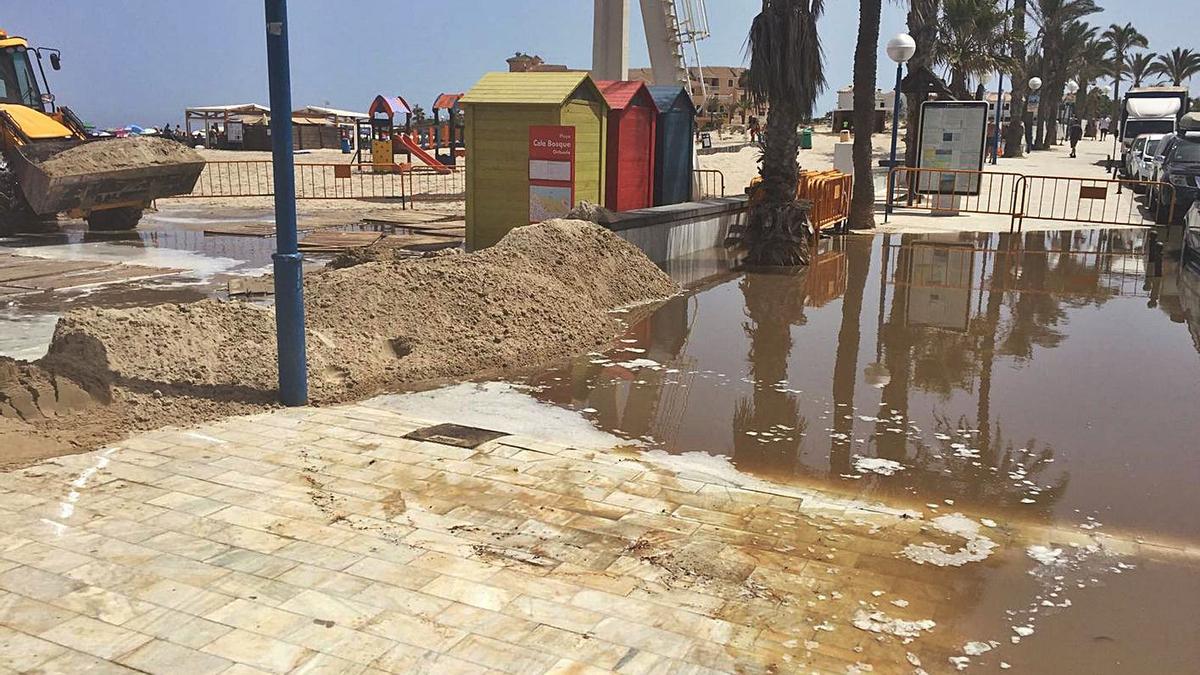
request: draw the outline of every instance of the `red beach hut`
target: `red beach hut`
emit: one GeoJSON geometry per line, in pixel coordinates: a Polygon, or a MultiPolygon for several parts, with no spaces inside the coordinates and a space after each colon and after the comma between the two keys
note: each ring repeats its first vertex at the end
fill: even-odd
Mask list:
{"type": "Polygon", "coordinates": [[[653,203],[655,128],[658,111],[653,98],[644,83],[632,81],[596,81],[610,108],[608,121],[606,186],[605,205],[609,210],[622,211],[650,207],[653,203]]]}

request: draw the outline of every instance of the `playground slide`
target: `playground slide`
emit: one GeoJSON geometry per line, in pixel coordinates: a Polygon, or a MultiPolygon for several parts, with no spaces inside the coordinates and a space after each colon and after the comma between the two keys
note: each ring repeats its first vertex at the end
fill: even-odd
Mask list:
{"type": "Polygon", "coordinates": [[[406,135],[400,135],[401,141],[408,151],[419,160],[439,173],[451,173],[452,169],[444,165],[424,150],[410,137],[406,135]]]}

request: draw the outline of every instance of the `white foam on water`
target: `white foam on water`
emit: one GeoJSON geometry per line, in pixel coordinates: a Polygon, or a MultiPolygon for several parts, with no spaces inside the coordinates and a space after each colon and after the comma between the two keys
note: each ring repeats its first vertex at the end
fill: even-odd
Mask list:
{"type": "Polygon", "coordinates": [[[16,248],[0,247],[0,253],[62,261],[87,261],[109,263],[117,263],[183,270],[188,275],[204,279],[243,265],[243,261],[226,257],[208,256],[192,251],[168,248],[131,246],[105,242],[90,242],[16,248]]]}
{"type": "Polygon", "coordinates": [[[986,642],[970,641],[963,646],[963,653],[969,656],[977,656],[992,650],[992,645],[986,642]]]}
{"type": "Polygon", "coordinates": [[[907,638],[919,637],[923,631],[931,630],[937,625],[932,619],[916,620],[906,620],[893,618],[880,611],[869,612],[863,609],[859,609],[852,618],[852,625],[861,630],[907,638]]]}
{"type": "Polygon", "coordinates": [[[578,412],[539,401],[518,387],[505,382],[467,382],[428,391],[375,397],[367,402],[377,407],[434,423],[450,422],[518,435],[536,440],[570,445],[577,448],[606,449],[635,444],[598,429],[578,412]]]}
{"type": "Polygon", "coordinates": [[[46,355],[59,317],[59,314],[26,314],[6,308],[0,311],[0,355],[20,360],[33,361],[46,355]]]}
{"type": "Polygon", "coordinates": [[[704,482],[763,492],[802,500],[802,511],[831,511],[843,515],[859,515],[863,516],[882,515],[918,519],[922,517],[920,513],[910,510],[892,508],[879,503],[834,497],[798,487],[767,481],[742,472],[735,467],[728,457],[700,452],[689,452],[673,454],[658,449],[641,453],[641,458],[663,468],[673,471],[683,478],[690,478],[704,482]]]}
{"type": "Polygon", "coordinates": [[[658,368],[662,365],[652,359],[642,358],[638,358],[627,361],[616,362],[612,365],[623,367],[632,370],[644,368],[658,368]]]}
{"type": "Polygon", "coordinates": [[[1063,551],[1060,547],[1052,549],[1048,547],[1040,545],[1032,545],[1027,548],[1027,555],[1034,560],[1044,565],[1054,565],[1063,563],[1061,558],[1063,551]]]}
{"type": "Polygon", "coordinates": [[[961,566],[971,562],[978,562],[988,558],[997,547],[996,543],[987,537],[979,534],[980,524],[958,513],[935,517],[930,523],[936,529],[948,534],[961,537],[966,540],[962,547],[952,552],[948,551],[946,546],[931,543],[917,544],[910,544],[901,551],[902,555],[918,564],[929,564],[937,566],[961,566]]]}
{"type": "Polygon", "coordinates": [[[854,463],[855,470],[861,473],[874,473],[886,476],[890,476],[905,468],[901,463],[883,458],[855,456],[854,463]]]}

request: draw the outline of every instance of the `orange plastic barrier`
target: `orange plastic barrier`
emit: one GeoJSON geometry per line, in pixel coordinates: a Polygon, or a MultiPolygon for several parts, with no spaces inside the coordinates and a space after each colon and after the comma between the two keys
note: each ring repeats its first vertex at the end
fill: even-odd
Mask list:
{"type": "MultiPolygon", "coordinates": [[[[853,176],[833,169],[822,171],[804,170],[800,172],[796,195],[798,199],[808,200],[813,204],[809,217],[815,233],[826,228],[839,226],[848,219],[853,182],[853,176]]],[[[755,177],[746,191],[752,205],[760,198],[757,187],[761,182],[761,177],[755,177]]]]}
{"type": "Polygon", "coordinates": [[[798,198],[810,200],[812,204],[810,216],[814,229],[818,231],[826,228],[839,226],[848,219],[852,190],[853,176],[834,170],[820,172],[806,171],[802,172],[798,186],[797,194],[798,198]]]}

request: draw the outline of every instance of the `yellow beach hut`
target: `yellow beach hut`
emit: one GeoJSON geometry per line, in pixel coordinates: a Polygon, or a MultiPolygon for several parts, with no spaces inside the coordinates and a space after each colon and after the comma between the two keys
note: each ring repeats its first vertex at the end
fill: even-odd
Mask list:
{"type": "Polygon", "coordinates": [[[465,114],[466,168],[466,246],[473,251],[493,245],[515,227],[562,215],[583,200],[602,205],[604,196],[607,103],[592,79],[584,72],[488,73],[459,100],[465,114]]]}

